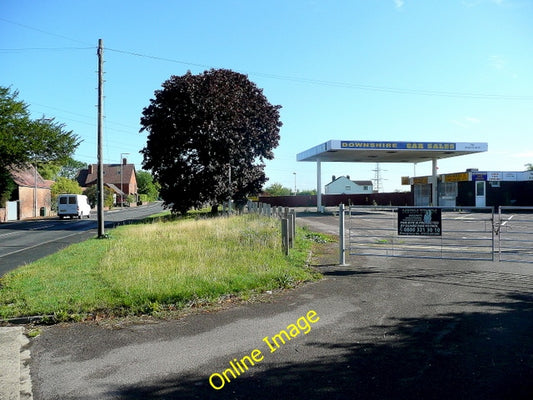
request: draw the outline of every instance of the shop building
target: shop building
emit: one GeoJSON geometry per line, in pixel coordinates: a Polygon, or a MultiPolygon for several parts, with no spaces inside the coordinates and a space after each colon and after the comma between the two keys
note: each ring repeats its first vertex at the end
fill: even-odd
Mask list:
{"type": "Polygon", "coordinates": [[[410,184],[415,206],[422,206],[435,205],[447,207],[461,206],[465,207],[506,206],[533,206],[533,171],[480,171],[476,169],[470,169],[464,172],[453,173],[438,175],[438,182],[437,191],[438,201],[433,203],[432,194],[432,176],[412,177],[403,177],[402,184],[410,184]]]}

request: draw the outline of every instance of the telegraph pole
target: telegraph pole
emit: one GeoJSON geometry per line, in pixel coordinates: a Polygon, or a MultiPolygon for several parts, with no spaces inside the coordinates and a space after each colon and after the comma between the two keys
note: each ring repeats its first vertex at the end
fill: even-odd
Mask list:
{"type": "Polygon", "coordinates": [[[98,116],[97,133],[98,137],[97,144],[97,157],[98,161],[97,174],[97,193],[98,197],[97,204],[98,234],[98,238],[105,238],[104,225],[104,214],[103,210],[104,206],[104,192],[103,169],[103,153],[102,149],[103,145],[103,40],[99,38],[97,51],[98,59],[98,116]]]}

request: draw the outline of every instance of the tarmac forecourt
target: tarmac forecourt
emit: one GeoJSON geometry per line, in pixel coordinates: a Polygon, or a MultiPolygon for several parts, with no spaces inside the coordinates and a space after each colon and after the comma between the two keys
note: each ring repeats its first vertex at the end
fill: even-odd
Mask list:
{"type": "MultiPolygon", "coordinates": [[[[251,351],[250,356],[246,355],[239,360],[236,358],[228,362],[231,367],[220,373],[214,373],[209,376],[209,383],[213,389],[218,390],[222,389],[226,384],[231,382],[230,376],[234,379],[247,371],[252,366],[264,360],[264,355],[258,348],[251,351]]],[[[288,342],[302,333],[307,334],[311,331],[311,324],[318,322],[320,318],[314,310],[309,310],[306,315],[297,319],[296,323],[290,324],[283,330],[271,337],[266,336],[261,340],[267,344],[271,354],[286,343],[284,336],[288,342]]]]}

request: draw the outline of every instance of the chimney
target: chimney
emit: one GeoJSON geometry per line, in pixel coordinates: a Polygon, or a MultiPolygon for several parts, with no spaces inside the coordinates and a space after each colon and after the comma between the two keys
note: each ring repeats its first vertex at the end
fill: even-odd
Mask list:
{"type": "Polygon", "coordinates": [[[332,175],[332,181],[335,181],[336,180],[336,176],[334,175],[332,175]]]}
{"type": "Polygon", "coordinates": [[[94,168],[93,164],[89,164],[88,167],[88,174],[91,175],[93,174],[94,168]]]}
{"type": "Polygon", "coordinates": [[[122,162],[123,160],[123,165],[127,165],[127,158],[123,158],[123,159],[122,162]]]}
{"type": "Polygon", "coordinates": [[[348,176],[347,174],[346,177],[349,181],[350,177],[349,174],[348,176]]]}

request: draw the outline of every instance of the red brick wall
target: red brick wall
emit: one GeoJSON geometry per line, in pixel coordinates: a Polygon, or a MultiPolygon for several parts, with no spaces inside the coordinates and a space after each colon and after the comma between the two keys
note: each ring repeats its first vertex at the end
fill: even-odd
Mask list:
{"type": "MultiPolygon", "coordinates": [[[[337,206],[342,203],[346,205],[352,204],[355,205],[373,205],[375,200],[376,205],[413,206],[413,197],[411,192],[403,192],[401,193],[383,193],[361,194],[350,194],[352,195],[336,194],[322,195],[322,204],[325,206],[337,206]]],[[[295,207],[316,207],[317,202],[316,195],[298,196],[259,196],[259,202],[266,203],[274,206],[295,207]]]]}
{"type": "MultiPolygon", "coordinates": [[[[20,215],[21,219],[31,218],[35,216],[34,207],[34,197],[35,189],[31,187],[19,187],[20,215]]],[[[46,215],[50,215],[51,207],[51,193],[49,189],[44,189],[38,188],[37,191],[37,211],[36,209],[37,216],[40,216],[40,208],[45,207],[46,211],[46,215]]]]}

